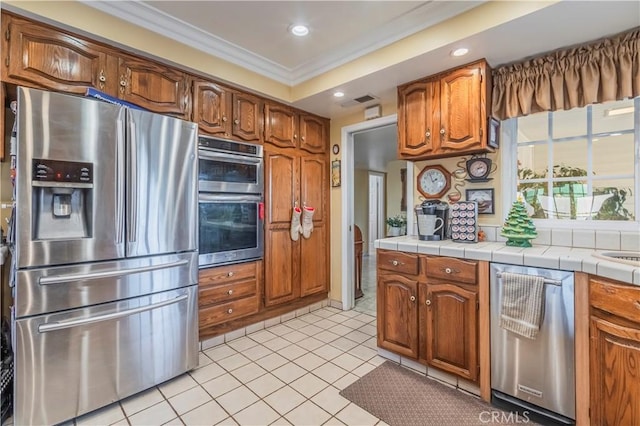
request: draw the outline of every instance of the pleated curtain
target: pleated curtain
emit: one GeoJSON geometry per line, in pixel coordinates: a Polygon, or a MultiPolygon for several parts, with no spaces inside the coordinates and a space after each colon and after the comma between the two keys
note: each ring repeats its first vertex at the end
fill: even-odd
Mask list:
{"type": "Polygon", "coordinates": [[[555,51],[497,68],[492,73],[493,82],[492,95],[492,116],[501,120],[546,111],[566,110],[591,104],[624,99],[640,96],[640,26],[620,34],[581,45],[555,51]]]}

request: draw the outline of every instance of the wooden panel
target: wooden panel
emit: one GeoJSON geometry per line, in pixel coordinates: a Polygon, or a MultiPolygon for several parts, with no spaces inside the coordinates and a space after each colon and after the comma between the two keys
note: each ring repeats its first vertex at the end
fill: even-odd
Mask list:
{"type": "Polygon", "coordinates": [[[237,138],[244,141],[257,142],[262,142],[262,117],[261,100],[257,97],[246,93],[238,92],[233,92],[232,98],[233,120],[232,134],[237,138]]]}
{"type": "Polygon", "coordinates": [[[590,362],[591,366],[591,404],[592,424],[599,425],[640,425],[640,358],[640,330],[614,324],[592,315],[590,322],[591,342],[590,362]]]}
{"type": "Polygon", "coordinates": [[[207,307],[199,309],[199,327],[203,328],[233,320],[245,316],[253,314],[258,312],[260,304],[258,296],[256,296],[246,298],[207,307]]]}
{"type": "Polygon", "coordinates": [[[120,85],[119,98],[154,112],[170,114],[183,118],[189,118],[191,101],[190,94],[190,88],[187,75],[181,71],[145,60],[132,57],[121,57],[119,67],[120,77],[120,85]]]}
{"type": "Polygon", "coordinates": [[[477,380],[478,375],[477,342],[477,292],[464,289],[454,285],[444,284],[433,285],[429,284],[426,301],[427,309],[427,338],[429,342],[427,346],[427,364],[448,371],[473,381],[477,380]]]}
{"type": "Polygon", "coordinates": [[[265,127],[264,142],[278,147],[285,148],[295,148],[298,143],[298,115],[295,111],[288,107],[277,104],[265,103],[264,110],[264,129],[265,127]]]}
{"type": "Polygon", "coordinates": [[[426,273],[428,278],[433,278],[447,280],[457,283],[476,284],[477,280],[477,262],[454,258],[446,257],[428,257],[427,260],[426,273]]]}
{"type": "Polygon", "coordinates": [[[399,275],[383,274],[378,274],[377,289],[377,326],[378,330],[377,339],[378,346],[402,355],[416,359],[418,355],[418,317],[417,296],[418,282],[399,275]]]}
{"type": "Polygon", "coordinates": [[[324,221],[328,218],[327,204],[328,176],[328,165],[325,156],[312,156],[308,157],[302,157],[300,161],[300,199],[303,205],[315,208],[313,219],[314,223],[324,221]]]}
{"type": "Polygon", "coordinates": [[[619,284],[593,277],[590,285],[590,299],[592,307],[602,310],[640,324],[640,287],[629,285],[619,284]]]}
{"type": "Polygon", "coordinates": [[[437,148],[439,137],[438,133],[439,101],[438,82],[421,81],[398,87],[398,148],[400,157],[416,157],[423,156],[432,152],[437,148]]]}
{"type": "Polygon", "coordinates": [[[419,270],[419,256],[415,254],[406,253],[394,251],[388,251],[377,249],[377,264],[382,273],[389,271],[411,275],[417,275],[419,270]]]}
{"type": "Polygon", "coordinates": [[[300,268],[300,295],[303,297],[311,294],[328,291],[327,255],[328,251],[327,242],[327,227],[323,224],[315,225],[309,240],[300,235],[301,254],[300,259],[301,263],[300,268]]]}
{"type": "Polygon", "coordinates": [[[218,135],[225,138],[230,138],[230,130],[231,120],[229,116],[231,108],[231,98],[226,89],[212,82],[204,81],[195,81],[193,91],[194,91],[193,108],[193,121],[197,123],[199,127],[199,132],[214,135],[218,135]]]}
{"type": "Polygon", "coordinates": [[[318,117],[306,114],[300,114],[300,149],[304,150],[311,153],[320,154],[327,152],[328,140],[328,130],[329,125],[327,121],[318,117]]]}
{"type": "Polygon", "coordinates": [[[300,293],[299,276],[300,278],[300,256],[299,243],[291,240],[289,227],[282,229],[271,229],[265,239],[265,306],[270,306],[290,301],[299,297],[300,293]]]}
{"type": "Polygon", "coordinates": [[[574,299],[575,303],[574,312],[575,336],[575,351],[576,409],[576,425],[590,425],[589,413],[590,391],[590,381],[589,374],[585,374],[589,369],[589,284],[588,275],[584,273],[576,272],[574,276],[575,287],[574,299]]]}
{"type": "Polygon", "coordinates": [[[489,266],[489,262],[481,261],[478,264],[478,301],[479,305],[478,314],[478,356],[480,369],[479,374],[480,397],[485,401],[490,402],[491,396],[490,356],[490,313],[489,266]]]}
{"type": "Polygon", "coordinates": [[[265,170],[265,197],[266,219],[266,226],[277,224],[284,226],[291,221],[293,207],[295,202],[299,203],[296,177],[298,172],[298,158],[288,154],[274,153],[266,151],[264,160],[265,170]]]}
{"type": "Polygon", "coordinates": [[[258,273],[257,269],[261,262],[245,262],[247,263],[242,263],[217,267],[213,268],[201,269],[199,272],[199,283],[201,286],[206,285],[215,285],[224,284],[235,281],[240,280],[255,279],[258,273]]]}

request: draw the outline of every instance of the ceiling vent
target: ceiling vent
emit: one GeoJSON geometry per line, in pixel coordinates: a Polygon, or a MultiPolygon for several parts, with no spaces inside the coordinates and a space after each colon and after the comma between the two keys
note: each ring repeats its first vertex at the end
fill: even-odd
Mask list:
{"type": "Polygon", "coordinates": [[[369,101],[378,100],[379,98],[375,96],[370,94],[367,94],[342,103],[341,102],[341,106],[347,108],[345,107],[350,107],[369,102],[369,101]]]}
{"type": "Polygon", "coordinates": [[[358,102],[359,103],[365,103],[372,100],[377,99],[373,96],[368,94],[354,99],[354,101],[358,102]]]}

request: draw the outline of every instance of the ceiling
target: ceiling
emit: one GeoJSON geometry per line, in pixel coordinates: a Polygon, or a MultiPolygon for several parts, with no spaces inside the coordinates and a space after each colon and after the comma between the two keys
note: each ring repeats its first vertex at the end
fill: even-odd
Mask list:
{"type": "MultiPolygon", "coordinates": [[[[492,67],[521,60],[526,57],[615,34],[640,25],[640,2],[634,1],[497,1],[279,1],[113,1],[79,0],[83,3],[136,25],[166,36],[291,87],[292,98],[290,103],[294,106],[335,120],[356,113],[374,104],[395,104],[396,87],[400,84],[484,57],[492,67]],[[310,34],[303,38],[293,37],[286,29],[295,22],[309,25],[310,34]],[[449,55],[453,49],[463,45],[470,49],[469,54],[459,59],[449,55]],[[368,94],[374,99],[363,103],[353,100],[368,94]],[[295,90],[315,81],[315,90],[295,90]],[[333,92],[338,89],[345,93],[344,99],[333,98],[333,92]],[[410,44],[413,36],[422,36],[421,42],[410,44]],[[386,51],[384,57],[375,55],[386,51]]],[[[360,139],[375,142],[392,136],[376,137],[377,132],[365,132],[360,139]]],[[[386,146],[375,150],[391,152],[386,146]]],[[[383,111],[384,116],[396,111],[383,111]]]]}

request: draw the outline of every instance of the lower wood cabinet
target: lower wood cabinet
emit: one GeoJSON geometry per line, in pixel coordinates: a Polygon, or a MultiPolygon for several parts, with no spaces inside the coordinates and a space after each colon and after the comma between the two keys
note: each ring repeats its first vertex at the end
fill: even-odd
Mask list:
{"type": "Polygon", "coordinates": [[[199,270],[199,328],[201,332],[209,327],[257,313],[260,308],[260,290],[262,279],[262,261],[256,261],[199,270]]]}
{"type": "Polygon", "coordinates": [[[472,381],[477,381],[479,376],[478,347],[478,320],[479,296],[477,288],[478,273],[477,262],[445,257],[437,257],[383,250],[377,250],[378,277],[377,286],[378,346],[472,381]]]}
{"type": "Polygon", "coordinates": [[[591,277],[589,286],[590,310],[590,380],[591,425],[640,425],[640,287],[622,284],[594,277],[591,277]]]}

